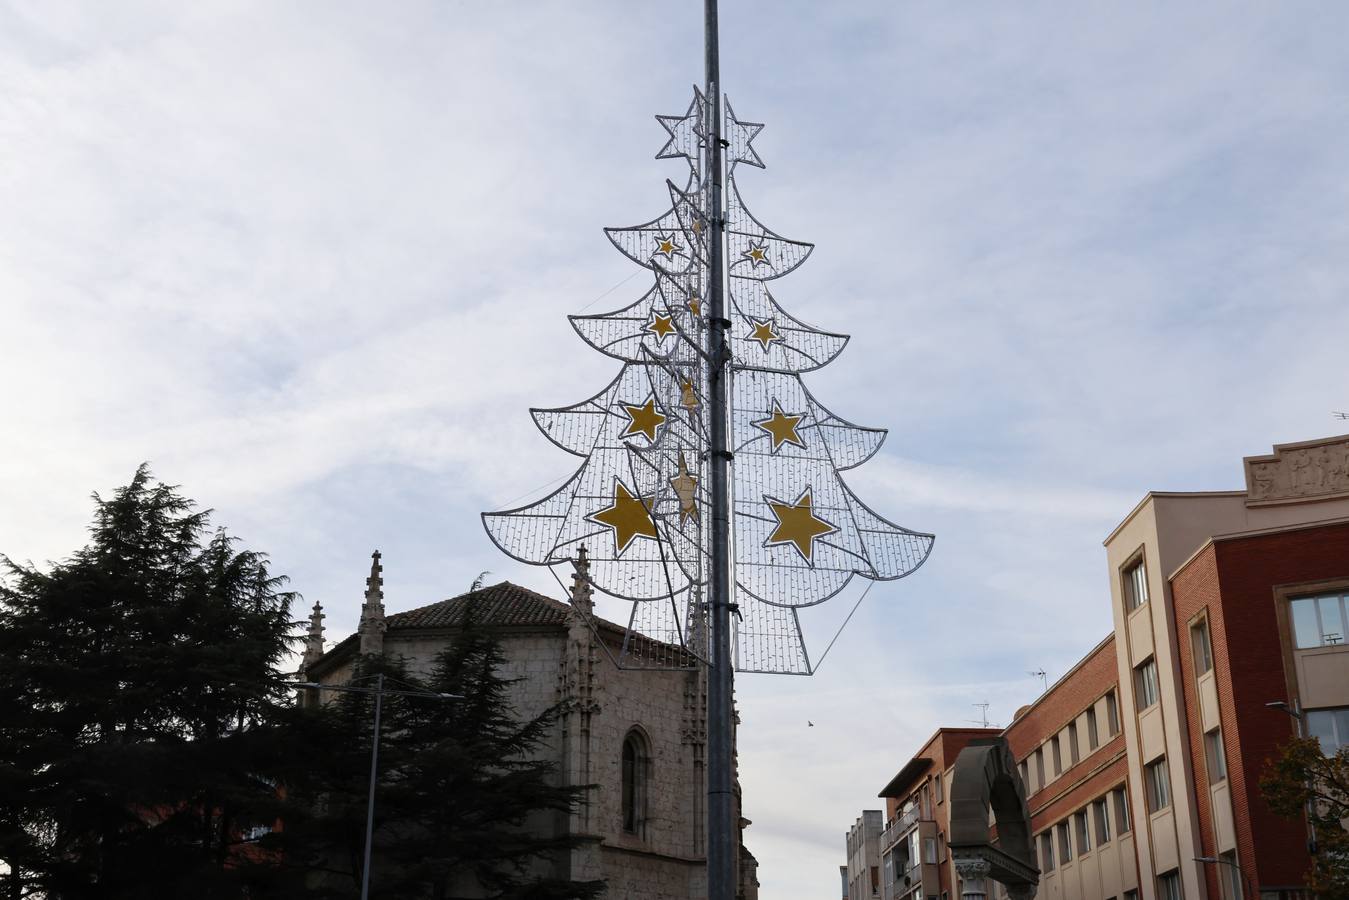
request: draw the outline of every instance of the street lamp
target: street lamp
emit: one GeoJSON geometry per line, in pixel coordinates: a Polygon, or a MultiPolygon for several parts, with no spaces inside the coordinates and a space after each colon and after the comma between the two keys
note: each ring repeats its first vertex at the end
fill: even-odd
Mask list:
{"type": "Polygon", "coordinates": [[[383,695],[391,695],[440,699],[463,699],[462,695],[416,689],[386,689],[384,672],[354,680],[343,685],[335,685],[310,682],[294,683],[293,687],[320,690],[328,690],[351,693],[373,694],[375,698],[372,749],[367,806],[367,816],[362,877],[361,900],[368,900],[374,810],[382,704],[383,695]],[[371,680],[375,682],[373,687],[359,686],[357,682],[371,680]]]}
{"type": "Polygon", "coordinates": [[[1244,871],[1233,861],[1217,857],[1206,857],[1193,857],[1194,861],[1205,863],[1214,863],[1228,866],[1236,870],[1240,877],[1243,886],[1244,900],[1255,900],[1251,892],[1249,881],[1244,871]]]}
{"type": "MultiPolygon", "coordinates": [[[[1291,705],[1285,700],[1277,700],[1264,703],[1266,707],[1280,710],[1286,713],[1296,720],[1296,734],[1299,739],[1305,738],[1305,721],[1296,699],[1291,705]]],[[[1317,854],[1317,841],[1315,827],[1313,820],[1314,810],[1313,801],[1309,798],[1306,805],[1307,809],[1308,833],[1308,852],[1312,855],[1317,854]]]]}

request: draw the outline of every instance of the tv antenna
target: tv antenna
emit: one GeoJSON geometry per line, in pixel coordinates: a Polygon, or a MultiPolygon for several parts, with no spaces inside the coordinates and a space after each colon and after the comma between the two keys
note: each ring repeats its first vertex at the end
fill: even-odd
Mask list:
{"type": "Polygon", "coordinates": [[[986,702],[970,704],[981,709],[981,720],[966,720],[980,725],[981,727],[986,728],[990,727],[990,723],[987,714],[990,703],[986,702]]]}
{"type": "Polygon", "coordinates": [[[1339,419],[1349,419],[1349,413],[1344,412],[1340,411],[1335,411],[1331,414],[1335,417],[1339,419]]]}
{"type": "Polygon", "coordinates": [[[1027,673],[1031,676],[1040,678],[1042,682],[1042,693],[1047,692],[1047,672],[1041,668],[1036,670],[1030,671],[1027,673]]]}

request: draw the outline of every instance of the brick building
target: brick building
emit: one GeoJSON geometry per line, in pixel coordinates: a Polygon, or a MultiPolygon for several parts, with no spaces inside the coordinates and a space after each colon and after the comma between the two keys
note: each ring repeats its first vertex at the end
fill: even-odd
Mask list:
{"type": "MultiPolygon", "coordinates": [[[[593,607],[583,550],[569,603],[505,582],[423,607],[385,615],[379,553],[375,552],[358,631],[324,653],[320,609],[316,606],[303,663],[306,681],[331,684],[347,682],[361,653],[383,653],[404,657],[412,673],[425,672],[456,632],[470,603],[479,622],[498,633],[507,660],[501,675],[512,680],[510,699],[520,716],[531,717],[558,703],[563,710],[546,748],[564,782],[587,787],[587,801],[570,814],[542,816],[531,828],[582,836],[583,845],[554,859],[552,875],[580,880],[606,879],[606,896],[631,900],[684,900],[706,896],[705,778],[706,682],[702,670],[618,670],[615,663],[625,628],[591,616],[593,607]]],[[[738,898],[757,900],[757,863],[741,841],[738,862],[738,898]]]]}
{"type": "MultiPolygon", "coordinates": [[[[1004,732],[1025,787],[1041,874],[1040,897],[1062,900],[1235,900],[1255,894],[1264,900],[1302,896],[1309,862],[1307,825],[1272,815],[1257,786],[1265,763],[1298,728],[1319,738],[1328,753],[1349,740],[1349,481],[1349,436],[1276,446],[1270,455],[1246,458],[1244,491],[1148,494],[1105,540],[1114,630],[1032,704],[1021,708],[1004,732]]],[[[882,790],[889,814],[879,850],[884,858],[912,860],[921,851],[921,877],[899,882],[883,900],[947,900],[959,890],[943,841],[950,814],[943,804],[957,742],[977,736],[977,729],[941,729],[882,790]]]]}

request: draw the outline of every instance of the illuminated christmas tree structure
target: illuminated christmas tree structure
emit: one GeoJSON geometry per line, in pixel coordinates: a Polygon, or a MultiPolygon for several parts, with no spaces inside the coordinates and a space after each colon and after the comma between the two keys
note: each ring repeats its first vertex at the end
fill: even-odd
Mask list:
{"type": "Polygon", "coordinates": [[[683,184],[667,182],[671,208],[647,224],[606,230],[616,248],[652,273],[651,287],[637,302],[613,312],[570,318],[581,339],[623,364],[616,378],[598,394],[572,407],[533,410],[535,423],[556,445],[585,459],[578,471],[557,491],[530,506],[483,515],[487,532],[504,552],[525,563],[568,566],[585,546],[594,588],[632,603],[620,665],[665,666],[708,658],[705,612],[712,540],[708,468],[712,455],[709,383],[713,366],[729,352],[726,423],[731,474],[729,523],[734,579],[733,659],[737,670],[809,674],[811,666],[797,611],[836,596],[856,574],[875,581],[899,578],[915,570],[930,553],[934,537],[897,526],[872,511],[846,485],[840,473],[867,461],[883,443],[885,431],[854,425],[831,412],[810,393],[801,376],[832,361],[846,345],[847,336],[822,331],[788,315],[769,292],[767,284],[801,266],[813,247],[770,232],[748,211],[736,183],[739,169],[764,166],[752,143],[763,126],[739,120],[725,102],[725,193],[720,205],[721,178],[712,186],[708,128],[713,106],[698,89],[684,115],[656,117],[670,137],[657,158],[683,158],[689,169],[683,184]],[[724,232],[725,316],[713,329],[708,306],[711,241],[724,232]],[[715,214],[724,205],[724,230],[715,214]]]}

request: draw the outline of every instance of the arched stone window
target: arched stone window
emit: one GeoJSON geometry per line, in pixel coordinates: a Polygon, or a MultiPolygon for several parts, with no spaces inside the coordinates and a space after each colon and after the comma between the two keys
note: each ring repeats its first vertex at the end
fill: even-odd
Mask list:
{"type": "Polygon", "coordinates": [[[621,760],[621,806],[622,828],[625,833],[641,836],[644,832],[647,798],[647,780],[649,764],[649,755],[644,737],[638,729],[631,729],[623,740],[621,760]]]}

